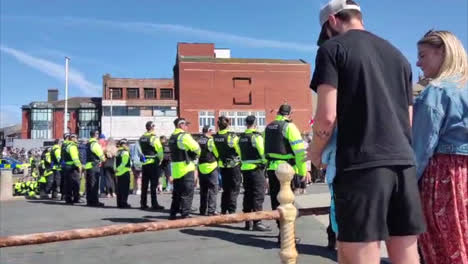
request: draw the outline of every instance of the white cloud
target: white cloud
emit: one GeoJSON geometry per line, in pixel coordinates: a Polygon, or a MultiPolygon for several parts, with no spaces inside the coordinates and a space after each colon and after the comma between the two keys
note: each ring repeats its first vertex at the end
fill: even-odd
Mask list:
{"type": "Polygon", "coordinates": [[[206,30],[181,25],[173,24],[148,23],[138,22],[123,22],[104,20],[77,18],[65,18],[65,21],[75,24],[88,24],[94,26],[100,26],[111,27],[136,32],[140,32],[150,34],[156,34],[160,35],[161,31],[186,35],[193,35],[204,39],[213,41],[220,40],[247,46],[259,48],[265,48],[286,49],[300,51],[314,51],[317,49],[316,45],[312,45],[293,42],[272,40],[248,37],[228,33],[206,30]]]}
{"type": "Polygon", "coordinates": [[[4,16],[3,19],[16,20],[32,20],[36,23],[40,22],[53,23],[58,23],[58,19],[61,25],[65,24],[78,26],[87,25],[94,27],[99,27],[97,26],[119,30],[126,30],[132,32],[136,32],[148,34],[155,34],[159,36],[161,32],[166,32],[175,34],[188,35],[194,36],[203,39],[203,41],[224,41],[240,45],[258,48],[263,48],[284,49],[305,52],[314,52],[317,48],[315,44],[308,44],[293,42],[250,37],[228,33],[195,28],[187,26],[175,24],[154,23],[136,22],[122,22],[118,21],[71,17],[45,17],[23,16],[4,16]]]}
{"type": "MultiPolygon", "coordinates": [[[[0,46],[0,51],[12,56],[20,62],[29,66],[35,69],[56,79],[63,81],[65,80],[65,72],[64,65],[59,64],[40,58],[32,56],[22,51],[4,46],[0,46]]],[[[76,86],[85,96],[97,95],[101,89],[100,85],[93,83],[87,80],[81,72],[75,70],[70,68],[69,73],[69,81],[70,85],[76,86]]]]}

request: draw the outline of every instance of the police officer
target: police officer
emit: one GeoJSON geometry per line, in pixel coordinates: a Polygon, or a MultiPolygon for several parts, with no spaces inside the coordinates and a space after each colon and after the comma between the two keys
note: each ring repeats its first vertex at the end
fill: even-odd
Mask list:
{"type": "Polygon", "coordinates": [[[169,219],[172,220],[176,219],[176,215],[180,212],[182,218],[188,218],[190,213],[193,199],[195,184],[195,165],[194,161],[200,156],[200,147],[190,134],[186,133],[188,122],[183,118],[178,118],[174,120],[175,130],[169,140],[169,144],[171,152],[171,163],[173,182],[173,187],[172,200],[169,219]]]}
{"type": "Polygon", "coordinates": [[[101,146],[97,140],[99,136],[99,131],[90,131],[90,138],[86,146],[86,162],[85,166],[86,174],[86,194],[87,206],[100,207],[104,206],[104,203],[99,202],[99,194],[98,196],[99,188],[100,168],[102,163],[106,160],[101,146]]]}
{"type": "MultiPolygon", "coordinates": [[[[306,153],[305,146],[298,128],[292,123],[289,120],[291,112],[291,106],[287,104],[282,104],[279,109],[275,120],[269,124],[267,126],[265,130],[265,155],[268,162],[267,173],[269,181],[269,188],[272,210],[275,210],[279,205],[277,198],[280,188],[280,184],[276,176],[275,171],[281,163],[285,163],[286,162],[295,167],[298,175],[304,180],[307,172],[306,159],[306,153]]],[[[278,236],[278,241],[281,239],[278,236]]]]}
{"type": "MultiPolygon", "coordinates": [[[[266,162],[264,154],[264,141],[262,136],[256,129],[256,117],[252,115],[246,117],[245,122],[247,128],[244,133],[240,134],[238,144],[240,151],[240,155],[242,164],[241,169],[243,176],[244,195],[243,204],[243,212],[247,213],[250,212],[262,211],[265,194],[265,181],[264,170],[266,162]]],[[[269,227],[262,224],[261,221],[254,221],[253,226],[250,221],[246,221],[245,230],[266,231],[272,231],[269,227]]]]}
{"type": "Polygon", "coordinates": [[[161,170],[164,174],[165,180],[166,185],[165,190],[168,191],[172,188],[170,188],[171,168],[170,164],[171,162],[171,153],[169,145],[166,136],[160,136],[160,141],[163,147],[164,156],[161,165],[161,170]]]}
{"type": "Polygon", "coordinates": [[[51,181],[52,199],[57,199],[61,181],[61,148],[59,139],[56,139],[53,146],[51,151],[51,155],[53,174],[50,178],[51,181]]]}
{"type": "Polygon", "coordinates": [[[117,191],[117,208],[131,208],[127,201],[128,199],[130,184],[130,173],[131,169],[130,156],[127,139],[123,138],[118,142],[119,148],[116,157],[116,168],[115,173],[117,185],[116,187],[117,191]]]}
{"type": "Polygon", "coordinates": [[[64,170],[65,174],[64,178],[65,192],[65,200],[67,204],[81,203],[79,191],[80,187],[80,176],[82,169],[82,165],[79,158],[79,154],[76,134],[72,134],[68,137],[70,139],[66,145],[65,151],[62,155],[65,163],[64,170]]]}
{"type": "Polygon", "coordinates": [[[29,168],[30,176],[34,178],[36,178],[38,177],[37,173],[38,169],[36,157],[35,153],[31,150],[29,152],[29,168]]]}
{"type": "Polygon", "coordinates": [[[222,180],[223,193],[221,199],[221,213],[223,214],[236,212],[237,202],[237,198],[239,194],[242,177],[240,166],[240,161],[238,145],[237,143],[238,139],[237,135],[229,130],[230,123],[228,118],[224,116],[220,116],[217,123],[218,123],[219,131],[213,137],[214,143],[213,152],[218,159],[222,180]]]}
{"type": "Polygon", "coordinates": [[[69,133],[65,133],[63,137],[64,137],[64,140],[61,146],[61,149],[60,154],[61,152],[60,159],[61,171],[60,186],[61,196],[61,200],[64,200],[65,198],[65,160],[64,156],[66,152],[67,147],[70,142],[70,135],[69,133]]]}
{"type": "Polygon", "coordinates": [[[47,183],[50,181],[49,178],[53,174],[52,165],[51,152],[51,148],[48,147],[42,152],[41,157],[41,165],[42,171],[41,169],[42,174],[40,176],[38,181],[39,183],[40,198],[45,199],[49,198],[48,194],[50,190],[50,186],[52,186],[47,183]]]}
{"type": "Polygon", "coordinates": [[[199,137],[197,141],[199,145],[201,150],[201,154],[199,158],[198,170],[199,174],[200,190],[200,215],[217,215],[216,210],[216,203],[218,188],[218,172],[217,167],[218,167],[216,158],[212,152],[214,143],[212,136],[212,129],[208,126],[204,126],[202,130],[203,134],[199,137]]]}
{"type": "Polygon", "coordinates": [[[152,205],[151,209],[156,210],[161,210],[165,208],[158,204],[156,191],[161,173],[160,164],[163,158],[163,149],[159,139],[155,135],[154,128],[155,126],[153,122],[149,121],[145,125],[147,132],[142,135],[139,140],[140,147],[142,151],[143,155],[142,174],[142,187],[140,204],[142,210],[148,209],[147,202],[147,195],[148,185],[150,184],[151,203],[152,205]]]}

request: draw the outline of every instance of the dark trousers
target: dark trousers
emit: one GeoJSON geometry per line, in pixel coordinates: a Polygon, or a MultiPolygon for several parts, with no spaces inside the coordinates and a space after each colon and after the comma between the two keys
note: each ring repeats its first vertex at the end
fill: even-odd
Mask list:
{"type": "Polygon", "coordinates": [[[108,194],[114,193],[116,191],[115,188],[115,172],[113,168],[109,167],[105,167],[104,170],[105,184],[105,188],[106,188],[105,192],[108,194]]]}
{"type": "Polygon", "coordinates": [[[54,198],[57,197],[57,194],[59,191],[62,192],[61,181],[61,171],[57,170],[53,170],[53,175],[49,176],[51,178],[52,182],[51,190],[53,199],[54,198]]]}
{"type": "MultiPolygon", "coordinates": [[[[38,187],[40,194],[41,195],[45,195],[47,194],[46,189],[47,191],[47,182],[40,182],[38,183],[38,187]]],[[[46,179],[47,181],[47,178],[46,179]]]]}
{"type": "MultiPolygon", "coordinates": [[[[250,212],[263,211],[263,205],[265,194],[265,179],[264,175],[263,170],[257,168],[253,170],[242,171],[243,177],[243,185],[245,192],[244,191],[243,208],[243,212],[247,213],[250,212]]],[[[258,220],[254,222],[259,222],[258,220]]]]}
{"type": "Polygon", "coordinates": [[[240,165],[232,168],[221,168],[222,183],[223,191],[221,199],[221,213],[235,213],[237,206],[237,198],[240,191],[240,187],[242,179],[242,174],[240,169],[240,165]]]}
{"type": "Polygon", "coordinates": [[[200,214],[204,215],[207,211],[209,215],[210,214],[215,213],[216,209],[216,203],[218,188],[218,170],[214,169],[211,173],[207,174],[203,174],[199,171],[200,195],[200,214]]]}
{"type": "Polygon", "coordinates": [[[69,203],[75,202],[79,202],[80,196],[79,192],[80,184],[80,175],[79,170],[77,167],[67,166],[65,168],[64,177],[65,201],[69,203]]]}
{"type": "Polygon", "coordinates": [[[173,180],[172,204],[171,205],[170,212],[171,216],[176,216],[177,213],[180,212],[181,216],[184,217],[189,215],[191,209],[193,198],[195,185],[194,176],[194,170],[186,174],[181,178],[173,180]]]}
{"type": "Polygon", "coordinates": [[[106,192],[106,184],[107,186],[105,172],[104,167],[101,167],[100,170],[100,182],[99,187],[100,185],[99,189],[101,194],[105,194],[106,192]]]}
{"type": "Polygon", "coordinates": [[[86,170],[86,196],[87,204],[91,205],[99,203],[98,193],[99,191],[100,168],[101,167],[93,166],[93,167],[93,168],[86,170]]]}
{"type": "MultiPolygon", "coordinates": [[[[271,202],[271,206],[272,210],[276,210],[279,205],[279,201],[277,200],[277,196],[280,190],[280,183],[278,179],[274,170],[268,170],[267,173],[269,181],[269,191],[271,202]]],[[[279,228],[279,220],[276,221],[278,226],[279,228]]]]}
{"type": "Polygon", "coordinates": [[[127,172],[122,175],[118,176],[116,176],[117,190],[117,207],[124,207],[127,205],[127,201],[129,193],[130,183],[130,172],[127,172]]]}
{"type": "Polygon", "coordinates": [[[158,205],[157,197],[156,193],[156,189],[158,185],[160,174],[161,174],[159,165],[155,163],[144,165],[142,167],[142,185],[140,205],[143,207],[147,206],[147,195],[148,185],[150,185],[151,203],[152,206],[154,207],[158,205]]]}
{"type": "Polygon", "coordinates": [[[48,175],[46,178],[47,182],[46,183],[45,191],[47,195],[48,194],[52,191],[53,184],[54,178],[53,180],[54,174],[53,176],[53,172],[51,169],[52,174],[48,175]]]}

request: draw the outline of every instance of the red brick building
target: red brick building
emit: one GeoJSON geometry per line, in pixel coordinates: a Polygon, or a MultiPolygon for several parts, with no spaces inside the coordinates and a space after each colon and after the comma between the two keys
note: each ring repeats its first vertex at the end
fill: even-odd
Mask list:
{"type": "MultiPolygon", "coordinates": [[[[48,101],[31,102],[30,104],[22,106],[22,118],[21,139],[48,139],[63,138],[64,114],[65,100],[58,100],[58,90],[52,89],[48,91],[48,101]]],[[[71,133],[75,133],[81,138],[85,138],[89,137],[89,132],[93,130],[100,130],[101,98],[83,97],[73,97],[68,99],[68,117],[67,130],[71,133]]]]}
{"type": "Polygon", "coordinates": [[[214,44],[178,43],[176,63],[174,70],[175,97],[178,101],[178,111],[179,115],[191,121],[190,132],[199,132],[203,125],[209,124],[214,126],[217,119],[221,114],[231,118],[232,128],[237,131],[244,130],[244,118],[251,113],[257,116],[260,129],[273,120],[280,105],[286,102],[292,106],[293,110],[292,119],[302,132],[310,131],[309,121],[312,117],[312,92],[308,87],[311,75],[309,64],[302,60],[258,59],[231,58],[229,51],[215,49],[214,44]]]}

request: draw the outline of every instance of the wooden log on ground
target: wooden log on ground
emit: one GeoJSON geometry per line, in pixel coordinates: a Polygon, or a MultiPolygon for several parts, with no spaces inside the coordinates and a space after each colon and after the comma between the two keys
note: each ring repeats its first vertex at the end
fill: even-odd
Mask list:
{"type": "Polygon", "coordinates": [[[273,220],[281,218],[279,213],[276,209],[275,211],[264,211],[248,213],[241,213],[226,215],[211,216],[190,218],[170,221],[164,221],[130,224],[123,224],[113,225],[91,228],[77,229],[51,232],[9,236],[5,237],[0,237],[0,248],[18,246],[38,244],[81,239],[101,237],[134,233],[191,227],[241,222],[259,220],[273,220]]]}

